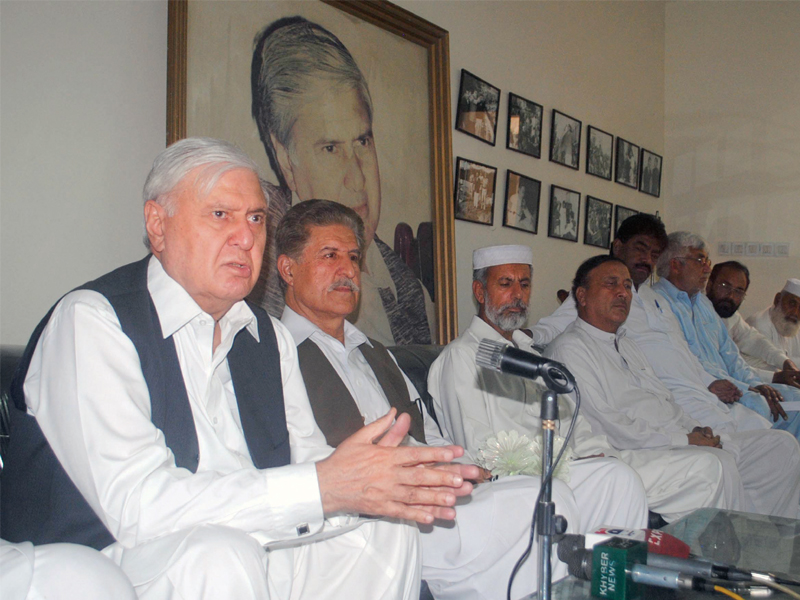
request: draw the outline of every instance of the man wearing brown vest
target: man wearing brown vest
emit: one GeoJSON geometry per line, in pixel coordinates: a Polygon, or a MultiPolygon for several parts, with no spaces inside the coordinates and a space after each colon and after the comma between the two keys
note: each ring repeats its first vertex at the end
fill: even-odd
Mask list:
{"type": "MultiPolygon", "coordinates": [[[[449,445],[419,400],[419,395],[384,346],[368,338],[345,318],[358,307],[364,224],[355,212],[337,203],[313,199],[296,205],[284,217],[277,229],[277,264],[287,304],[281,319],[298,345],[300,365],[316,420],[332,447],[366,424],[383,416],[393,407],[412,416],[407,444],[449,445]]],[[[437,599],[481,599],[503,597],[512,568],[528,543],[530,522],[540,479],[519,475],[492,482],[486,480],[491,474],[482,470],[481,481],[467,501],[458,503],[455,527],[421,526],[423,576],[437,599]]],[[[580,517],[573,495],[564,481],[554,480],[553,497],[559,512],[567,518],[570,532],[580,526],[580,517]]],[[[536,548],[515,579],[512,595],[519,596],[536,590],[536,548]]],[[[555,562],[554,576],[566,576],[565,565],[555,562]]]]}

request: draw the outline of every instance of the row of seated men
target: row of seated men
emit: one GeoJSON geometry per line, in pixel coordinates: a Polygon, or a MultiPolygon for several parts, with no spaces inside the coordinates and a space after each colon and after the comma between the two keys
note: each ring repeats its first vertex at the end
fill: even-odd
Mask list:
{"type": "MultiPolygon", "coordinates": [[[[12,429],[2,482],[4,543],[0,549],[0,568],[19,598],[299,598],[416,599],[424,578],[436,598],[502,598],[513,566],[525,548],[540,478],[523,475],[499,478],[474,464],[480,443],[504,430],[536,436],[542,384],[478,369],[473,356],[480,339],[491,338],[527,349],[544,340],[545,323],[524,331],[534,266],[530,248],[501,246],[475,251],[473,292],[480,308],[470,327],[435,362],[428,377],[441,428],[428,415],[413,386],[388,351],[345,320],[357,308],[365,226],[353,210],[325,200],[305,201],[290,209],[276,229],[277,265],[287,306],[279,321],[243,300],[256,283],[265,248],[268,192],[249,157],[223,141],[193,138],[174,143],[157,157],[144,188],[144,215],[149,255],[70,292],[55,305],[35,330],[12,384],[12,429]],[[102,553],[57,572],[58,556],[74,550],[66,542],[92,547],[102,553]]],[[[571,445],[573,458],[552,489],[557,512],[567,517],[570,532],[586,532],[602,525],[645,527],[649,506],[669,522],[703,506],[796,517],[800,498],[800,448],[793,437],[735,401],[705,411],[720,416],[712,421],[693,415],[643,354],[630,330],[655,257],[667,243],[663,229],[633,221],[623,224],[612,257],[593,258],[578,269],[572,298],[552,317],[564,320],[564,310],[577,310],[547,351],[574,370],[584,397],[571,445]]],[[[536,549],[514,581],[513,598],[536,590],[536,549]]],[[[667,302],[662,301],[660,333],[676,334],[667,302]]],[[[576,411],[572,397],[559,397],[561,424],[576,411]]],[[[566,575],[565,565],[554,562],[555,577],[566,575]]],[[[681,255],[676,261],[703,266],[681,255]]]]}

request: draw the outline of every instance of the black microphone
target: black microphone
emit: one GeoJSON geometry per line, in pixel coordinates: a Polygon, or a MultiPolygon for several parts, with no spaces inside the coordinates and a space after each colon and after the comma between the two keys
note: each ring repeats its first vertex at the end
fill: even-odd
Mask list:
{"type": "Polygon", "coordinates": [[[505,373],[529,379],[542,378],[549,389],[558,394],[565,394],[571,392],[575,387],[575,381],[573,376],[563,364],[499,342],[487,339],[483,339],[480,343],[476,359],[476,363],[480,366],[505,373]]]}

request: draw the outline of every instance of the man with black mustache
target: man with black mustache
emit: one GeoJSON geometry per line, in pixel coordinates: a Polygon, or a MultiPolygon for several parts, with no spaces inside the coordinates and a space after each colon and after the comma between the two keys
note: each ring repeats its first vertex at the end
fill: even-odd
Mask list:
{"type": "MultiPolygon", "coordinates": [[[[660,378],[686,413],[693,418],[722,432],[751,429],[768,429],[770,424],[750,409],[733,403],[740,395],[739,390],[727,380],[719,380],[706,372],[687,344],[680,326],[666,301],[652,290],[648,282],[656,263],[668,240],[664,224],[654,216],[640,213],[625,220],[619,228],[612,246],[612,255],[622,261],[629,270],[633,284],[631,308],[625,324],[630,338],[635,340],[660,378]]],[[[575,298],[570,295],[553,314],[540,320],[531,330],[534,343],[544,345],[549,343],[577,318],[575,298]]]]}
{"type": "Polygon", "coordinates": [[[755,369],[765,382],[781,383],[800,387],[800,375],[795,364],[783,349],[776,345],[756,328],[744,320],[738,310],[745,297],[750,284],[749,269],[737,260],[715,264],[706,287],[706,294],[716,312],[724,322],[732,339],[740,349],[743,358],[755,369]]]}
{"type": "Polygon", "coordinates": [[[625,324],[631,304],[633,283],[626,265],[614,257],[598,256],[586,260],[576,271],[572,292],[577,301],[579,317],[547,347],[544,355],[567,364],[579,384],[583,400],[581,411],[587,418],[595,435],[605,435],[624,461],[638,472],[647,490],[649,506],[670,518],[675,515],[707,506],[789,517],[795,517],[800,493],[800,449],[791,435],[780,431],[764,432],[756,431],[719,434],[688,416],[673,400],[671,393],[657,377],[642,351],[626,334],[625,324]],[[787,472],[769,468],[775,460],[786,466],[787,472]]]}

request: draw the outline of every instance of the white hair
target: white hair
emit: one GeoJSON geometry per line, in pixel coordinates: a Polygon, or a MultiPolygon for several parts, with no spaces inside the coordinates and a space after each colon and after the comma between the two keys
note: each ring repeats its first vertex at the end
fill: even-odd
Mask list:
{"type": "MultiPolygon", "coordinates": [[[[228,171],[235,169],[246,169],[258,176],[258,167],[243,151],[228,142],[211,138],[196,137],[179,140],[168,147],[156,157],[143,189],[143,199],[145,203],[152,200],[165,208],[168,215],[172,216],[175,212],[174,191],[189,173],[198,169],[193,183],[199,193],[206,194],[210,192],[222,176],[228,171]]],[[[145,231],[144,241],[146,248],[150,249],[149,239],[145,231]]]]}
{"type": "Polygon", "coordinates": [[[685,255],[686,250],[691,249],[708,251],[707,245],[703,238],[696,234],[685,231],[680,231],[669,234],[668,239],[668,244],[660,256],[657,263],[657,274],[662,278],[666,278],[670,275],[671,263],[671,259],[681,257],[685,255]]]}

